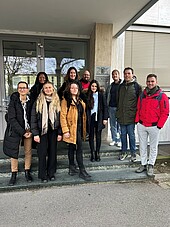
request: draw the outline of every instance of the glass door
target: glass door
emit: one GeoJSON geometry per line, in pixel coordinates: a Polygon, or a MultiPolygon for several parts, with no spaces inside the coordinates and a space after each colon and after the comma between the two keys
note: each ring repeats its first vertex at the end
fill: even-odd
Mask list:
{"type": "Polygon", "coordinates": [[[0,121],[2,126],[0,129],[0,140],[3,139],[6,123],[4,120],[4,116],[7,108],[10,96],[13,92],[17,91],[17,85],[19,81],[25,81],[29,84],[29,88],[34,84],[37,72],[40,70],[41,60],[44,60],[41,56],[41,48],[37,40],[30,41],[28,40],[9,40],[1,40],[1,44],[0,55],[1,53],[0,63],[3,69],[1,72],[1,76],[0,80],[1,84],[0,110],[0,121]]]}

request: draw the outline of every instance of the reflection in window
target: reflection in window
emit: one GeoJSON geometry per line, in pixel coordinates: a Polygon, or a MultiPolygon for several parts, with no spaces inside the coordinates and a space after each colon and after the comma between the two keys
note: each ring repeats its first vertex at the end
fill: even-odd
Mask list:
{"type": "Polygon", "coordinates": [[[3,44],[3,51],[4,67],[5,85],[6,97],[10,96],[15,90],[16,92],[18,82],[22,80],[22,81],[26,81],[29,85],[30,87],[34,84],[37,70],[36,46],[37,45],[33,42],[20,42],[8,41],[4,41],[3,44]]]}
{"type": "Polygon", "coordinates": [[[44,44],[45,64],[45,70],[49,77],[49,78],[54,84],[57,90],[60,87],[64,80],[64,76],[65,76],[69,67],[73,66],[77,68],[78,72],[82,70],[87,67],[87,51],[88,41],[82,40],[68,40],[50,39],[46,39],[44,40],[44,44]]]}

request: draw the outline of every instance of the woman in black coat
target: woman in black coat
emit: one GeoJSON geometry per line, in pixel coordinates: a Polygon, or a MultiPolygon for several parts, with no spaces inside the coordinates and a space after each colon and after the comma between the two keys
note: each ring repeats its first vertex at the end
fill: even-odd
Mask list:
{"type": "Polygon", "coordinates": [[[35,83],[31,88],[30,90],[30,94],[31,100],[35,101],[40,93],[40,92],[42,88],[44,83],[48,81],[48,77],[46,73],[44,72],[39,72],[37,75],[35,83]]]}
{"type": "Polygon", "coordinates": [[[48,180],[55,181],[55,176],[57,161],[56,157],[57,153],[57,140],[60,141],[62,137],[61,134],[61,129],[59,120],[60,108],[60,101],[58,96],[54,88],[52,83],[48,81],[44,84],[41,92],[33,106],[31,116],[31,130],[33,134],[34,139],[37,143],[38,161],[39,159],[38,168],[38,176],[41,180],[42,183],[46,183],[48,180]]]}
{"type": "Polygon", "coordinates": [[[99,155],[101,144],[101,137],[102,129],[104,129],[108,119],[108,110],[104,94],[100,91],[100,87],[98,81],[94,80],[93,79],[90,83],[88,90],[87,109],[87,115],[89,127],[89,143],[91,151],[91,157],[90,159],[93,163],[94,159],[96,161],[100,161],[100,155],[99,155]],[[96,136],[96,150],[94,147],[94,133],[96,136]]]}
{"type": "Polygon", "coordinates": [[[19,146],[22,139],[24,143],[25,161],[25,175],[27,182],[31,182],[32,181],[32,177],[30,173],[32,153],[31,149],[32,141],[32,135],[30,131],[30,123],[32,103],[29,96],[28,97],[29,88],[28,90],[28,85],[26,82],[20,81],[17,86],[18,92],[15,92],[11,95],[9,104],[7,118],[6,116],[7,122],[7,127],[5,133],[3,144],[3,150],[6,155],[10,157],[11,157],[11,167],[12,175],[8,185],[13,186],[16,182],[16,178],[18,170],[18,162],[19,146]]]}

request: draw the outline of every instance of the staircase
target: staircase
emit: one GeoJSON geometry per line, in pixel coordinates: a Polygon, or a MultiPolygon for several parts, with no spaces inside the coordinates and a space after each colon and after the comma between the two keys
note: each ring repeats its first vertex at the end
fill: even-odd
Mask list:
{"type": "Polygon", "coordinates": [[[24,159],[23,150],[21,149],[19,160],[19,173],[17,178],[17,182],[15,186],[8,186],[8,182],[10,178],[10,159],[7,159],[5,156],[1,155],[0,162],[0,191],[15,190],[23,189],[56,186],[71,185],[87,183],[113,182],[143,181],[149,180],[145,173],[138,174],[134,172],[139,165],[141,157],[137,156],[138,161],[134,163],[130,162],[130,157],[123,161],[118,160],[118,156],[120,149],[114,146],[110,146],[105,142],[102,143],[100,155],[102,160],[99,162],[90,162],[90,152],[88,142],[83,142],[84,164],[88,173],[92,176],[91,181],[85,181],[77,176],[69,176],[68,173],[67,143],[61,142],[58,145],[58,153],[57,157],[58,161],[56,177],[56,181],[46,183],[42,183],[37,177],[38,173],[37,169],[38,161],[37,157],[36,150],[33,150],[32,169],[32,174],[35,180],[31,183],[27,183],[25,180],[24,171],[24,159]]]}

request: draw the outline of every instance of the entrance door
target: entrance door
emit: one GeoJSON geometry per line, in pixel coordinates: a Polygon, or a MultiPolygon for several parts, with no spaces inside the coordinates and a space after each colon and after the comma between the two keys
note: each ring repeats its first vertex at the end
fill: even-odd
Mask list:
{"type": "Polygon", "coordinates": [[[41,50],[39,46],[38,40],[33,40],[29,41],[25,40],[18,40],[17,42],[15,38],[15,41],[11,40],[0,40],[1,42],[0,55],[1,53],[0,62],[1,69],[0,80],[1,84],[0,103],[0,125],[1,123],[0,132],[0,140],[2,140],[4,136],[5,126],[6,128],[6,123],[4,117],[9,101],[10,96],[13,92],[17,91],[17,85],[19,81],[26,81],[30,88],[34,84],[36,75],[40,68],[40,62],[42,58],[41,55],[41,50]]]}

